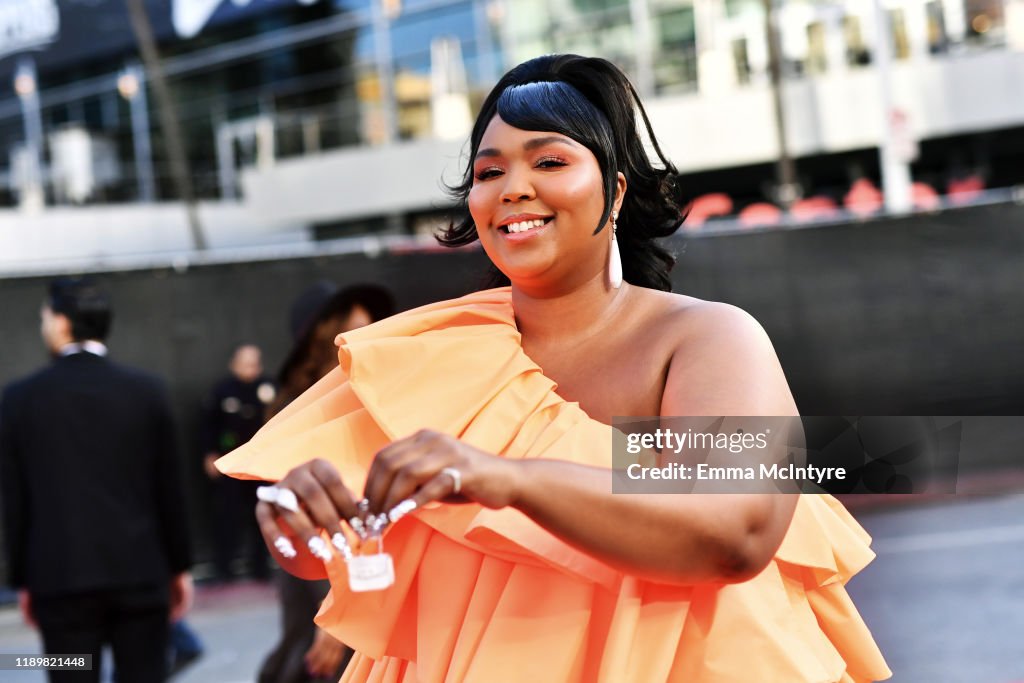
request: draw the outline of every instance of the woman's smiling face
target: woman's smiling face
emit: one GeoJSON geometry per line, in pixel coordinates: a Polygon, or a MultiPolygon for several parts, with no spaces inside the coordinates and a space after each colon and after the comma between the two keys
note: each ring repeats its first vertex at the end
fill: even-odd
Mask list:
{"type": "MultiPolygon", "coordinates": [[[[474,181],[467,201],[482,245],[493,263],[515,284],[533,286],[554,282],[570,287],[604,272],[611,234],[607,231],[593,235],[604,208],[603,180],[600,166],[594,154],[579,142],[559,133],[523,130],[510,126],[496,114],[483,134],[473,165],[474,181]]],[[[620,173],[616,208],[620,205],[625,186],[625,177],[620,173]]]]}

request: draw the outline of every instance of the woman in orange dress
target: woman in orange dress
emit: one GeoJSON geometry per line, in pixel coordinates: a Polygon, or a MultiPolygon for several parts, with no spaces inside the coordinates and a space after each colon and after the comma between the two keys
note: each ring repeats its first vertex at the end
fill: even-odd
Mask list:
{"type": "Polygon", "coordinates": [[[735,307],[670,293],[671,256],[654,241],[679,227],[674,169],[659,148],[636,93],[619,69],[603,59],[555,54],[527,61],[505,75],[486,99],[473,131],[464,184],[453,189],[467,213],[440,238],[449,246],[478,241],[510,285],[415,309],[338,337],[340,366],[288,407],[248,444],[217,462],[224,473],[279,482],[256,510],[265,537],[284,569],[304,578],[331,578],[332,589],[316,622],[357,651],[342,682],[496,683],[515,682],[589,683],[856,682],[888,678],[886,664],[846,592],[843,584],[873,558],[867,535],[830,495],[649,495],[612,493],[612,416],[788,416],[797,410],[771,343],[755,319],[735,307]],[[352,560],[354,545],[382,531],[394,571],[383,590],[361,592],[352,560]],[[661,164],[651,164],[641,133],[661,164]]]}

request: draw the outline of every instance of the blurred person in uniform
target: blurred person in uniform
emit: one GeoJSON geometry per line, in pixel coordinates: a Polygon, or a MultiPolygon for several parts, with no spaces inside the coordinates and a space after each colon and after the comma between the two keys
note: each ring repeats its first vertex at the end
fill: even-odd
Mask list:
{"type": "Polygon", "coordinates": [[[191,555],[172,413],[162,382],[150,374],[110,361],[105,343],[113,317],[109,297],[90,280],[63,278],[52,282],[41,310],[41,335],[53,361],[49,366],[6,387],[0,406],[0,461],[9,581],[18,590],[19,604],[26,622],[40,630],[45,652],[52,655],[92,654],[92,671],[49,671],[50,681],[100,681],[101,648],[110,644],[119,683],[150,683],[165,679],[170,622],[181,619],[192,600],[191,555]]]}
{"type": "MultiPolygon", "coordinates": [[[[341,289],[332,282],[321,281],[304,291],[293,304],[290,314],[290,328],[294,343],[278,375],[279,395],[271,407],[269,419],[339,364],[334,339],[338,334],[364,326],[393,314],[394,304],[391,294],[384,288],[371,285],[359,285],[341,289]]],[[[278,582],[280,603],[282,608],[282,634],[280,640],[260,668],[258,683],[337,683],[352,653],[350,649],[314,624],[313,620],[330,588],[328,580],[308,581],[281,571],[278,582]]]]}
{"type": "Polygon", "coordinates": [[[216,578],[224,582],[233,580],[232,563],[240,551],[244,551],[250,576],[261,581],[269,579],[268,555],[252,515],[252,503],[257,483],[224,478],[212,465],[220,456],[247,442],[262,426],[267,408],[276,398],[274,383],[264,375],[261,348],[251,344],[242,344],[234,350],[229,365],[229,373],[214,386],[205,404],[201,437],[204,456],[204,471],[211,481],[212,497],[212,522],[216,578]]]}

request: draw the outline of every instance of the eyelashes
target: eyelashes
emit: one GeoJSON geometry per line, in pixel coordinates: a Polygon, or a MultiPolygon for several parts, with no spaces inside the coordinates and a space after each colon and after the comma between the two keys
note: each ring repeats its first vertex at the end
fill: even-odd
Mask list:
{"type": "Polygon", "coordinates": [[[491,169],[486,169],[481,172],[474,175],[474,177],[477,181],[481,181],[486,180],[492,177],[498,173],[498,171],[491,169]]]}
{"type": "MultiPolygon", "coordinates": [[[[548,157],[537,162],[537,167],[542,168],[552,168],[563,167],[569,164],[562,159],[553,157],[548,157]]],[[[484,181],[501,174],[501,169],[495,167],[491,167],[482,170],[474,175],[474,178],[479,181],[484,181]]]]}

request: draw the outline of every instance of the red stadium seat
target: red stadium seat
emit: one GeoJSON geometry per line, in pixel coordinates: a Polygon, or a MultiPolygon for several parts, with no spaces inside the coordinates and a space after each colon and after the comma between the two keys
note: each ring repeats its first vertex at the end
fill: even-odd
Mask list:
{"type": "Polygon", "coordinates": [[[819,195],[799,200],[794,203],[790,209],[790,213],[795,220],[800,221],[807,221],[827,219],[838,216],[838,205],[834,200],[826,196],[819,195]]]}
{"type": "Polygon", "coordinates": [[[854,182],[844,199],[844,207],[856,216],[869,216],[881,210],[884,204],[883,194],[871,181],[865,178],[861,178],[854,182]]]}
{"type": "Polygon", "coordinates": [[[739,214],[738,219],[740,224],[744,227],[752,227],[776,225],[780,223],[782,216],[782,210],[775,205],[763,202],[758,202],[745,207],[739,214]]]}
{"type": "Polygon", "coordinates": [[[985,189],[985,185],[983,180],[979,175],[975,174],[964,178],[950,180],[947,186],[947,193],[951,202],[955,204],[966,204],[970,203],[979,197],[985,189]]]}
{"type": "Polygon", "coordinates": [[[723,193],[710,193],[696,198],[689,205],[686,219],[684,223],[684,228],[698,228],[704,224],[708,218],[719,216],[727,216],[733,213],[733,202],[729,196],[723,193]]]}
{"type": "Polygon", "coordinates": [[[928,184],[921,182],[914,182],[911,189],[912,197],[912,203],[915,209],[926,211],[931,211],[939,209],[941,205],[941,201],[937,192],[928,184]]]}

